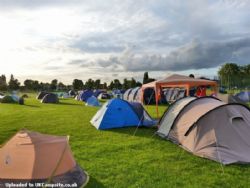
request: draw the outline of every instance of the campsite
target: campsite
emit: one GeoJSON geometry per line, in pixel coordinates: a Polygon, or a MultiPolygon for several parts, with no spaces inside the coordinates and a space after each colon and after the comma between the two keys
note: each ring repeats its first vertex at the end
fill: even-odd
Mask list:
{"type": "Polygon", "coordinates": [[[149,188],[238,188],[250,187],[250,15],[250,0],[221,0],[217,1],[205,0],[146,0],[106,0],[0,0],[0,173],[0,188],[30,187],[35,188],[149,188]]]}

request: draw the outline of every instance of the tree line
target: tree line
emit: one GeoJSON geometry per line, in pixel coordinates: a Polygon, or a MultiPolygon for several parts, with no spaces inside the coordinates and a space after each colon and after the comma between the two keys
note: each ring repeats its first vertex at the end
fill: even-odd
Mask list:
{"type": "Polygon", "coordinates": [[[242,89],[249,88],[250,86],[250,64],[246,65],[238,65],[234,63],[226,63],[219,69],[218,74],[221,87],[222,86],[229,89],[242,89]]]}
{"type": "MultiPolygon", "coordinates": [[[[24,90],[35,91],[39,91],[43,90],[50,91],[57,91],[55,90],[61,91],[73,89],[75,90],[90,89],[122,89],[127,90],[125,89],[141,86],[142,84],[141,82],[137,81],[134,78],[128,79],[125,78],[122,83],[121,81],[117,79],[112,80],[109,85],[105,82],[103,83],[102,84],[100,79],[95,80],[91,79],[89,79],[84,83],[82,80],[78,79],[74,79],[71,85],[65,85],[64,83],[60,82],[56,79],[53,79],[50,83],[46,82],[41,82],[37,80],[27,79],[23,82],[23,85],[11,74],[9,81],[7,81],[7,79],[5,75],[1,75],[0,78],[0,91],[24,90]]],[[[149,77],[147,72],[145,72],[143,82],[143,84],[154,80],[155,79],[149,78],[149,77]]]]}

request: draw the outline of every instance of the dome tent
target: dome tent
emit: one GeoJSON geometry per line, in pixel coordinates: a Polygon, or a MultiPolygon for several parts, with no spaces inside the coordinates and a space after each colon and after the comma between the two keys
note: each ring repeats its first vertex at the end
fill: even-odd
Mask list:
{"type": "Polygon", "coordinates": [[[250,109],[244,105],[235,103],[227,104],[213,97],[205,97],[199,98],[191,97],[187,97],[177,101],[171,105],[161,118],[159,125],[158,135],[171,141],[179,145],[195,155],[213,160],[223,164],[242,163],[250,163],[250,109]]]}
{"type": "Polygon", "coordinates": [[[71,90],[67,93],[71,96],[76,96],[76,92],[73,90],[71,90]]]}
{"type": "Polygon", "coordinates": [[[101,93],[98,95],[98,99],[101,99],[99,100],[104,99],[111,99],[112,97],[110,94],[106,93],[101,93]]]}
{"type": "Polygon", "coordinates": [[[2,97],[1,96],[0,101],[2,103],[16,103],[16,102],[11,96],[7,95],[2,97]]]}
{"type": "Polygon", "coordinates": [[[136,126],[152,126],[156,124],[156,123],[149,115],[144,109],[142,105],[139,103],[130,103],[124,100],[116,98],[115,98],[106,102],[102,107],[94,116],[91,120],[90,122],[98,129],[108,129],[125,127],[136,126]]]}
{"type": "Polygon", "coordinates": [[[91,90],[86,90],[82,91],[79,95],[79,100],[86,102],[88,98],[92,96],[93,95],[93,91],[91,90]]]}
{"type": "Polygon", "coordinates": [[[46,94],[41,101],[43,103],[58,103],[59,101],[58,96],[56,94],[50,93],[48,94],[46,94]]]}
{"type": "Polygon", "coordinates": [[[245,91],[241,92],[235,95],[238,97],[238,98],[244,102],[250,102],[250,91],[245,91]]]}
{"type": "Polygon", "coordinates": [[[101,106],[98,100],[95,96],[92,96],[88,98],[86,102],[86,106],[98,106],[96,107],[101,106]]]}
{"type": "Polygon", "coordinates": [[[88,181],[88,177],[87,173],[82,170],[77,164],[73,156],[69,145],[67,136],[55,136],[42,134],[25,130],[19,132],[10,139],[0,150],[0,184],[9,183],[26,183],[30,182],[35,183],[52,183],[73,184],[77,184],[77,187],[85,186],[88,181]]]}
{"type": "Polygon", "coordinates": [[[42,100],[40,99],[44,99],[42,98],[47,94],[49,94],[49,92],[46,92],[42,91],[37,95],[37,99],[42,100]]]}

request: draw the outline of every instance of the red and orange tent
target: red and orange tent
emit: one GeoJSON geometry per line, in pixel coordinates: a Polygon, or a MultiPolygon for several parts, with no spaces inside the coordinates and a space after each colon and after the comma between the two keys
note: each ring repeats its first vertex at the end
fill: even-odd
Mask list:
{"type": "Polygon", "coordinates": [[[143,100],[144,93],[145,89],[150,88],[154,88],[155,92],[156,108],[157,112],[157,116],[159,116],[158,113],[158,104],[161,97],[161,92],[163,88],[185,88],[187,93],[187,96],[189,96],[189,91],[192,87],[205,86],[211,86],[215,95],[217,92],[217,87],[218,85],[216,81],[207,80],[203,79],[192,78],[187,76],[175,74],[172,75],[167,77],[166,78],[154,81],[147,84],[142,85],[141,92],[142,97],[140,98],[143,100]]]}

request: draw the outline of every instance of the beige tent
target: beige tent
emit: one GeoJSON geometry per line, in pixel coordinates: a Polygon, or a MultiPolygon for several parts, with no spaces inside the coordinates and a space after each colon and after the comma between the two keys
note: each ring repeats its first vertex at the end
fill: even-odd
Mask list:
{"type": "Polygon", "coordinates": [[[19,132],[10,139],[0,150],[0,184],[6,182],[48,182],[55,183],[72,184],[76,183],[78,188],[85,184],[88,180],[88,176],[76,163],[73,157],[68,141],[68,137],[64,136],[56,136],[46,135],[34,132],[26,131],[27,130],[19,132]]]}
{"type": "Polygon", "coordinates": [[[243,105],[234,103],[230,104],[226,104],[218,99],[210,97],[197,98],[193,97],[187,97],[177,101],[170,106],[167,112],[165,112],[160,122],[160,126],[157,134],[181,146],[188,151],[196,155],[217,161],[223,164],[240,163],[250,163],[250,109],[243,105]]]}

